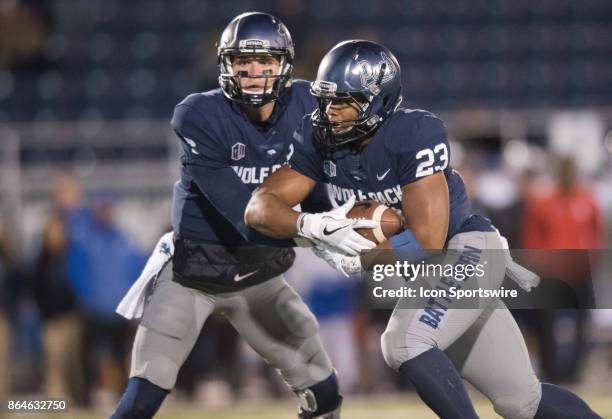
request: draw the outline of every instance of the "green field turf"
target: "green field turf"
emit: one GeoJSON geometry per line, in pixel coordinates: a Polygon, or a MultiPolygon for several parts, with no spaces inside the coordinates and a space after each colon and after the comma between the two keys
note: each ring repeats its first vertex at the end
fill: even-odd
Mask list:
{"type": "MultiPolygon", "coordinates": [[[[170,403],[164,406],[156,417],[160,419],[194,419],[198,418],[213,419],[285,419],[296,418],[296,404],[289,401],[276,402],[240,402],[230,407],[218,408],[199,407],[194,404],[186,404],[170,403]]],[[[426,408],[419,399],[412,395],[400,396],[350,397],[346,400],[342,413],[343,419],[433,419],[437,417],[426,408]]],[[[42,415],[34,414],[20,415],[7,413],[5,417],[9,419],[25,418],[32,419],[88,419],[109,417],[110,411],[73,411],[66,414],[52,414],[42,415]]],[[[612,396],[597,396],[591,397],[581,394],[595,410],[605,418],[612,418],[612,396]]],[[[480,419],[498,418],[487,399],[474,399],[480,419]]]]}

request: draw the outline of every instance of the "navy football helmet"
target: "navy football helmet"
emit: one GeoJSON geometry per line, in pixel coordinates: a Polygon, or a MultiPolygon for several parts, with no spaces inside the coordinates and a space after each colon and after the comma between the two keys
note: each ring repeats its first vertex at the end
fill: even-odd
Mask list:
{"type": "Polygon", "coordinates": [[[314,133],[314,143],[323,153],[331,153],[340,148],[355,144],[369,135],[398,107],[402,100],[400,67],[394,55],[385,47],[372,41],[360,40],[350,40],[339,43],[325,55],[319,66],[316,80],[311,83],[311,94],[317,98],[319,105],[311,117],[314,133]],[[326,108],[332,100],[348,101],[358,107],[359,113],[354,121],[333,122],[327,117],[326,108]]]}
{"type": "Polygon", "coordinates": [[[290,33],[284,24],[275,17],[269,14],[256,12],[240,14],[230,22],[223,32],[218,47],[218,63],[220,72],[219,83],[226,97],[239,103],[258,106],[277,99],[285,89],[291,85],[291,74],[293,66],[294,52],[294,47],[290,33]],[[247,54],[260,55],[270,55],[278,58],[280,63],[279,75],[267,74],[250,76],[244,72],[234,75],[232,68],[232,62],[235,56],[247,54]],[[265,78],[264,88],[261,93],[245,92],[241,85],[241,78],[265,78]]]}

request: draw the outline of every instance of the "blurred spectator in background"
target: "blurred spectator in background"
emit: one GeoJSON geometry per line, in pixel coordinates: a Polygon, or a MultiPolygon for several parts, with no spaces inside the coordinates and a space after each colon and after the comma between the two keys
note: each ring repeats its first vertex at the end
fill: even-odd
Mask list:
{"type": "Polygon", "coordinates": [[[0,4],[0,68],[15,69],[21,72],[35,70],[40,71],[44,60],[44,47],[52,25],[52,15],[50,11],[49,2],[44,0],[2,0],[0,4]]]}
{"type": "Polygon", "coordinates": [[[126,366],[132,332],[128,323],[115,313],[116,306],[133,282],[139,275],[146,261],[144,253],[113,223],[113,211],[116,198],[112,192],[100,192],[97,197],[92,209],[86,208],[75,209],[68,215],[70,244],[69,259],[69,270],[81,314],[84,322],[83,349],[86,394],[91,396],[93,388],[105,390],[98,395],[111,399],[118,396],[126,384],[128,373],[126,366]]]}
{"type": "Polygon", "coordinates": [[[53,184],[52,210],[57,211],[59,216],[68,221],[67,217],[71,214],[77,212],[83,208],[81,185],[75,176],[67,172],[59,174],[53,184]]]}
{"type": "Polygon", "coordinates": [[[522,231],[521,230],[522,219],[525,213],[525,207],[527,203],[532,195],[532,191],[536,182],[537,173],[528,167],[518,173],[516,199],[506,207],[490,211],[488,215],[496,227],[507,240],[511,249],[520,247],[522,231]]]}
{"type": "Polygon", "coordinates": [[[113,224],[113,208],[116,197],[112,192],[98,192],[91,209],[83,204],[81,185],[72,174],[61,174],[55,182],[52,215],[45,229],[42,249],[38,261],[36,272],[32,281],[42,316],[47,322],[45,330],[45,346],[47,350],[47,360],[52,364],[46,387],[48,391],[65,391],[68,383],[76,385],[76,391],[71,393],[78,403],[90,404],[93,389],[102,388],[108,390],[109,395],[118,395],[124,385],[123,381],[127,375],[126,366],[130,334],[129,325],[115,313],[116,305],[139,274],[145,262],[145,256],[122,231],[113,224]],[[66,352],[72,349],[79,352],[71,357],[71,366],[79,370],[70,378],[70,370],[63,369],[61,385],[56,375],[62,368],[58,355],[57,350],[66,352]],[[44,289],[53,285],[53,295],[44,289]]]}
{"type": "Polygon", "coordinates": [[[531,194],[525,210],[522,232],[524,245],[529,248],[558,249],[597,249],[605,246],[605,229],[600,209],[594,198],[591,188],[579,181],[574,162],[571,158],[559,158],[558,163],[557,184],[550,190],[531,194]]]}
{"type": "Polygon", "coordinates": [[[13,240],[3,219],[0,216],[0,400],[4,400],[10,391],[10,350],[10,327],[9,318],[12,290],[16,276],[15,256],[12,244],[13,240]]]}
{"type": "MultiPolygon", "coordinates": [[[[590,188],[579,181],[574,162],[570,157],[558,159],[556,183],[550,190],[543,190],[530,195],[525,207],[521,230],[523,247],[530,249],[597,249],[605,246],[605,230],[601,212],[590,188]]],[[[580,308],[576,310],[539,310],[535,315],[534,323],[539,342],[539,355],[543,379],[554,382],[576,382],[584,359],[586,344],[585,329],[588,311],[580,308]]],[[[543,283],[535,292],[548,293],[539,297],[539,301],[561,295],[564,304],[573,307],[583,307],[593,304],[592,275],[588,252],[573,251],[533,252],[532,266],[543,276],[543,283]]]]}
{"type": "Polygon", "coordinates": [[[44,392],[47,397],[69,398],[73,403],[83,404],[86,399],[83,393],[84,381],[80,360],[80,342],[82,327],[76,307],[75,298],[68,272],[68,240],[64,222],[57,208],[55,207],[44,228],[41,246],[30,282],[32,294],[38,306],[43,325],[43,347],[45,357],[44,392]]]}
{"type": "Polygon", "coordinates": [[[372,289],[362,284],[360,292],[359,310],[354,317],[358,363],[359,383],[357,392],[368,394],[390,394],[398,389],[407,390],[415,388],[409,382],[399,382],[399,376],[387,366],[380,349],[380,337],[384,332],[392,312],[388,309],[372,308],[370,304],[370,296],[365,294],[372,289]]]}

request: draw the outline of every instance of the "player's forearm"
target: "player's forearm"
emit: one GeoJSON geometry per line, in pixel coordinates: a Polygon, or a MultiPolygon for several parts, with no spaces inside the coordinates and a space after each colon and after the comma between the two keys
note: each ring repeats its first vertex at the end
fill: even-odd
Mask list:
{"type": "Polygon", "coordinates": [[[433,222],[428,225],[423,225],[415,226],[411,229],[416,239],[423,249],[432,250],[442,250],[446,240],[446,231],[447,227],[442,223],[433,223],[433,222]]]}
{"type": "Polygon", "coordinates": [[[272,193],[260,192],[256,191],[247,205],[245,213],[245,221],[248,226],[270,237],[282,239],[283,238],[292,238],[297,236],[297,232],[296,223],[300,213],[294,210],[272,193]]]}
{"type": "Polygon", "coordinates": [[[267,237],[250,228],[245,224],[244,217],[244,210],[250,197],[250,192],[246,186],[242,183],[231,168],[216,169],[214,172],[209,169],[197,167],[190,167],[190,171],[202,193],[224,218],[229,221],[240,234],[247,240],[254,243],[277,247],[291,247],[296,245],[292,240],[281,240],[274,238],[267,237]],[[216,182],[209,182],[205,180],[215,177],[216,182]]]}
{"type": "Polygon", "coordinates": [[[448,187],[443,172],[439,172],[413,183],[404,185],[402,189],[403,200],[402,209],[407,228],[412,232],[414,238],[424,250],[439,250],[444,247],[449,223],[449,196],[448,187]]]}
{"type": "Polygon", "coordinates": [[[362,254],[360,257],[361,264],[364,270],[370,270],[374,265],[381,264],[393,264],[402,258],[407,256],[414,264],[420,256],[425,256],[427,253],[422,251],[442,250],[446,236],[435,228],[430,229],[431,235],[426,229],[418,228],[410,232],[415,240],[413,244],[407,243],[402,243],[405,245],[395,249],[392,244],[393,240],[387,240],[377,245],[377,247],[369,252],[362,254]]]}
{"type": "Polygon", "coordinates": [[[373,269],[373,266],[379,264],[393,264],[398,260],[393,251],[390,240],[387,240],[377,245],[374,249],[369,252],[361,254],[360,259],[361,264],[364,270],[369,270],[373,269]]]}

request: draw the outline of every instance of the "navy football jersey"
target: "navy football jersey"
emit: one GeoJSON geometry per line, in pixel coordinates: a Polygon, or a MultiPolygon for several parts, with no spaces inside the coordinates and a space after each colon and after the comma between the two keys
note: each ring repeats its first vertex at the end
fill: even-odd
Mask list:
{"type": "Polygon", "coordinates": [[[252,191],[261,184],[266,177],[286,162],[291,150],[291,136],[304,115],[313,111],[316,105],[309,91],[309,83],[297,79],[279,99],[269,120],[260,124],[250,121],[237,104],[224,97],[221,88],[191,95],[177,105],[171,125],[182,140],[180,156],[182,164],[181,179],[174,185],[172,223],[174,231],[189,239],[231,245],[238,245],[247,243],[240,231],[245,225],[235,226],[230,222],[231,212],[240,213],[238,218],[242,219],[244,210],[252,191]],[[215,208],[214,199],[207,198],[205,188],[224,196],[235,195],[232,208],[215,208]],[[227,168],[232,168],[241,184],[227,185],[214,175],[227,168]],[[199,180],[206,185],[198,185],[194,175],[198,167],[208,176],[199,180]]]}
{"type": "MultiPolygon", "coordinates": [[[[243,112],[238,104],[226,98],[220,89],[190,95],[176,106],[171,124],[180,139],[181,179],[174,185],[172,220],[173,229],[179,237],[175,242],[175,252],[173,266],[175,280],[185,285],[211,292],[227,292],[253,285],[283,273],[291,266],[295,256],[293,249],[285,248],[293,245],[294,241],[271,239],[245,225],[244,212],[253,190],[261,184],[266,177],[286,163],[293,150],[292,135],[304,115],[314,110],[316,104],[309,92],[309,83],[297,79],[276,102],[271,117],[265,122],[252,122],[243,112]]],[[[310,197],[312,205],[324,209],[329,208],[329,197],[319,186],[310,197]]]]}
{"type": "Polygon", "coordinates": [[[442,121],[430,112],[398,108],[376,131],[368,145],[358,153],[353,152],[346,148],[338,151],[328,159],[324,159],[313,143],[310,116],[304,117],[299,129],[294,133],[295,150],[289,162],[293,169],[319,182],[329,183],[330,194],[339,206],[355,194],[357,201],[372,199],[401,211],[402,195],[401,187],[438,172],[443,171],[448,184],[450,201],[450,210],[448,238],[463,230],[469,215],[469,202],[462,178],[450,165],[450,150],[446,130],[442,121]]]}

